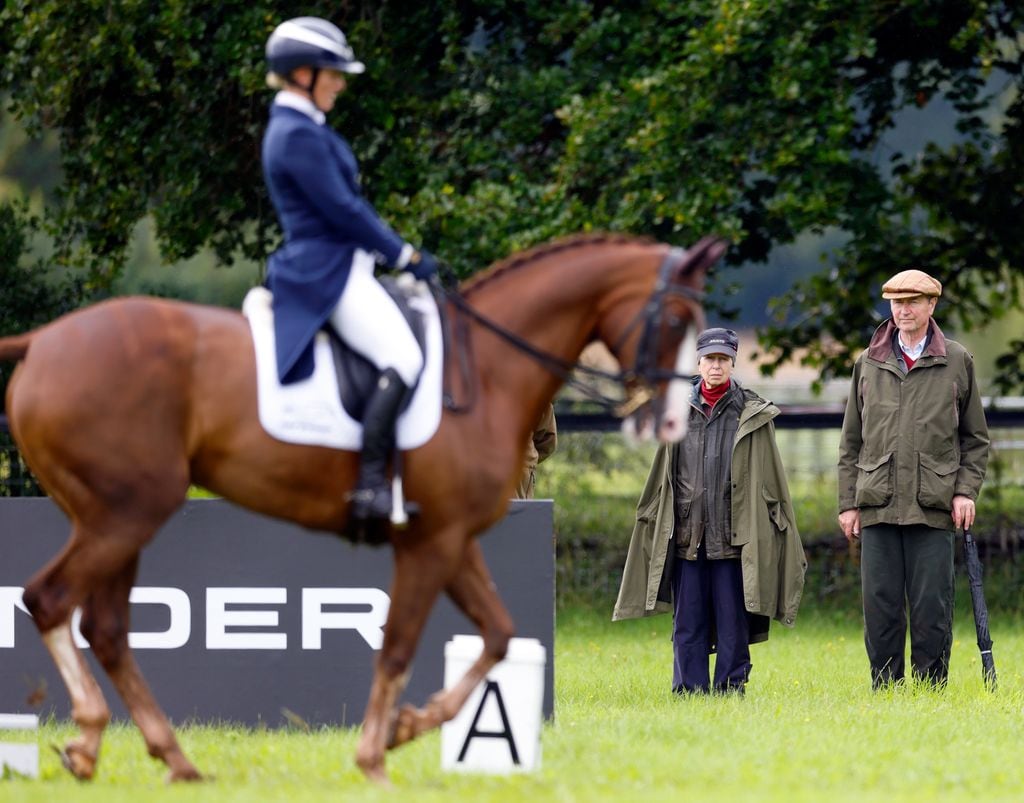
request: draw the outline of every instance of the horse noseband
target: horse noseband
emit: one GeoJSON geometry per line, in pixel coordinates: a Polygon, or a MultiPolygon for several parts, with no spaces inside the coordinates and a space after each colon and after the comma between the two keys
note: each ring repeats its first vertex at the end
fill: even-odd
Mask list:
{"type": "Polygon", "coordinates": [[[663,315],[666,300],[670,297],[679,297],[699,303],[703,300],[703,294],[696,290],[680,283],[671,281],[671,277],[678,267],[687,257],[687,250],[679,247],[672,247],[663,259],[652,294],[637,318],[620,338],[620,344],[640,321],[644,324],[637,352],[633,376],[645,383],[655,383],[662,380],[681,379],[692,379],[692,377],[657,368],[659,324],[663,315]]]}

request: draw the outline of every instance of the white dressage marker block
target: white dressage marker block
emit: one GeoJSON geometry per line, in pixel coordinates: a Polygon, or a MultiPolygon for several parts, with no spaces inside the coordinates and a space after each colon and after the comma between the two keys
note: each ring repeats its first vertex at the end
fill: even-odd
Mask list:
{"type": "MultiPolygon", "coordinates": [[[[501,774],[530,771],[539,768],[541,756],[540,732],[543,715],[544,675],[546,650],[539,640],[530,638],[512,638],[507,655],[474,690],[457,716],[441,727],[442,769],[447,770],[501,774]]],[[[454,686],[481,653],[484,641],[478,636],[456,635],[445,646],[445,689],[454,686]]]]}
{"type": "Polygon", "coordinates": [[[9,770],[28,777],[37,778],[39,773],[37,732],[38,728],[38,717],[33,714],[0,714],[0,775],[9,770]]]}

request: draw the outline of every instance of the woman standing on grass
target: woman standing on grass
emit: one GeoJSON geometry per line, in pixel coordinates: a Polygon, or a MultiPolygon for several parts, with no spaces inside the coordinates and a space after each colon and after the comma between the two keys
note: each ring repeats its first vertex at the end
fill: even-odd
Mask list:
{"type": "Polygon", "coordinates": [[[792,627],[802,594],[806,564],[782,462],[775,440],[773,419],[780,413],[777,407],[731,378],[739,345],[735,331],[715,327],[700,334],[697,343],[699,379],[694,385],[688,431],[682,442],[659,447],[639,504],[613,620],[620,620],[673,610],[674,693],[743,693],[751,668],[749,643],[766,640],[771,617],[792,627]],[[709,654],[717,652],[713,684],[709,669],[709,654]]]}

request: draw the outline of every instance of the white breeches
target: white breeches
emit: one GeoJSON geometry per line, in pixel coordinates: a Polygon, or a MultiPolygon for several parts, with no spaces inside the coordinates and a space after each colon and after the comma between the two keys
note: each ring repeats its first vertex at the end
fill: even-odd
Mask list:
{"type": "Polygon", "coordinates": [[[423,367],[423,358],[418,344],[401,312],[391,297],[373,275],[374,261],[367,252],[356,250],[350,272],[344,291],[330,317],[330,322],[343,341],[375,365],[379,370],[394,369],[406,385],[411,386],[417,379],[423,367]]]}

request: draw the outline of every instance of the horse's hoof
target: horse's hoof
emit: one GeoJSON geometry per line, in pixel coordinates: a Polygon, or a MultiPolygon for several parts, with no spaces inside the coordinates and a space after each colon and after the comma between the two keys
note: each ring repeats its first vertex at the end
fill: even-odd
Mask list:
{"type": "Polygon", "coordinates": [[[79,780],[91,780],[94,775],[98,757],[74,742],[70,742],[62,749],[53,744],[52,747],[59,757],[63,767],[79,780]]]}
{"type": "Polygon", "coordinates": [[[208,779],[198,772],[194,767],[189,766],[184,768],[170,770],[167,775],[165,780],[168,785],[173,783],[186,782],[196,783],[204,781],[208,779]]]}
{"type": "Polygon", "coordinates": [[[409,704],[405,704],[398,711],[393,719],[387,744],[387,749],[390,750],[402,745],[414,739],[417,735],[416,723],[421,714],[419,710],[409,704]]]}
{"type": "Polygon", "coordinates": [[[391,788],[391,783],[386,772],[383,757],[372,757],[367,754],[361,756],[357,750],[356,761],[357,765],[368,780],[383,788],[391,788]]]}
{"type": "Polygon", "coordinates": [[[382,788],[387,789],[393,788],[392,784],[382,764],[378,767],[374,768],[363,768],[364,774],[369,781],[382,788]]]}

